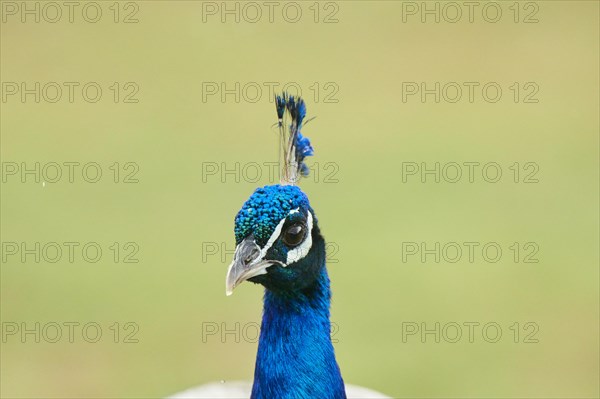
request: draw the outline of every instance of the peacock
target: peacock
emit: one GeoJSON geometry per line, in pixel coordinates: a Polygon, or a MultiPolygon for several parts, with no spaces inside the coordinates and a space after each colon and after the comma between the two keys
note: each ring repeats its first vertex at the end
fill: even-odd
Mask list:
{"type": "Polygon", "coordinates": [[[334,399],[347,398],[388,398],[386,396],[368,389],[344,384],[331,339],[330,308],[331,290],[326,265],[326,245],[315,214],[305,193],[296,185],[302,176],[306,176],[309,170],[304,160],[314,152],[309,139],[301,134],[307,106],[302,98],[283,93],[275,96],[280,142],[279,151],[281,183],[256,189],[236,215],[234,228],[236,249],[226,277],[226,296],[232,295],[233,289],[245,281],[263,285],[265,289],[263,313],[253,382],[219,382],[205,385],[171,396],[172,399],[213,398],[289,399],[302,398],[334,399]]]}

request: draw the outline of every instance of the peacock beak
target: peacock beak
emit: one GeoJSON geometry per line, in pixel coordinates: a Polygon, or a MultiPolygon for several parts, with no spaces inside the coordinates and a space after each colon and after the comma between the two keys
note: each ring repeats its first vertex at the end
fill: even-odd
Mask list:
{"type": "Polygon", "coordinates": [[[226,296],[233,294],[233,289],[241,283],[255,276],[267,273],[266,269],[275,263],[273,261],[263,260],[263,254],[260,247],[256,244],[254,236],[250,235],[243,240],[236,248],[233,261],[229,267],[226,279],[226,296]]]}

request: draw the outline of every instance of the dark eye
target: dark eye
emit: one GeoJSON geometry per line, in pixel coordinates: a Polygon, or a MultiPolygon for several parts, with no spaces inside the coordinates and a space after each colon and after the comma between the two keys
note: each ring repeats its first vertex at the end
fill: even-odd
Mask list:
{"type": "Polygon", "coordinates": [[[283,235],[283,241],[287,246],[291,247],[295,247],[303,241],[305,237],[305,226],[299,223],[297,223],[292,225],[286,229],[283,235]]]}

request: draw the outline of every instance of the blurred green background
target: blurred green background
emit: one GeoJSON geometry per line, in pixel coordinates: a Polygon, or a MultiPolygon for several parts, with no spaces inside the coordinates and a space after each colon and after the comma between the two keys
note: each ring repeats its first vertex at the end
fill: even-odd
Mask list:
{"type": "Polygon", "coordinates": [[[262,288],[245,283],[230,297],[224,297],[224,277],[232,254],[212,253],[215,244],[233,250],[233,217],[256,186],[274,183],[264,167],[258,183],[245,164],[276,161],[275,113],[268,84],[293,82],[301,88],[313,120],[303,129],[317,151],[309,163],[320,172],[302,183],[333,251],[329,267],[333,290],[332,321],[336,323],[336,352],[345,381],[374,388],[394,397],[586,398],[599,397],[598,140],[599,118],[599,7],[597,1],[500,2],[502,16],[493,24],[494,8],[483,18],[480,2],[470,23],[464,5],[462,18],[453,24],[454,10],[439,2],[440,22],[422,12],[425,3],[381,1],[298,3],[303,15],[294,24],[295,11],[278,2],[271,22],[264,4],[261,19],[243,3],[142,1],[129,3],[98,2],[102,15],[97,24],[85,21],[80,2],[70,23],[66,6],[61,20],[51,23],[56,11],[39,2],[41,21],[21,20],[21,3],[2,2],[1,51],[1,153],[4,177],[1,195],[3,258],[1,269],[1,395],[7,398],[158,398],[208,381],[252,379],[256,346],[252,324],[260,322],[262,288]],[[498,162],[504,174],[498,183],[488,183],[476,172],[474,182],[420,181],[419,175],[402,177],[403,163],[498,162]],[[485,262],[479,249],[470,263],[465,252],[457,263],[402,254],[402,242],[448,243],[497,242],[504,251],[498,263],[485,262]],[[86,262],[78,249],[72,264],[65,253],[56,264],[7,254],[7,243],[98,242],[104,253],[97,263],[86,262]],[[87,183],[77,168],[74,180],[50,183],[8,174],[12,164],[34,163],[97,162],[104,173],[99,183],[87,183]],[[103,336],[97,343],[86,342],[77,328],[72,344],[65,335],[56,343],[6,333],[14,324],[34,328],[36,321],[42,327],[54,322],[99,323],[103,336]],[[459,101],[412,96],[403,101],[403,83],[480,82],[472,103],[465,88],[459,101]],[[401,339],[405,324],[461,324],[463,336],[457,343],[418,334],[401,339]],[[51,90],[36,103],[33,95],[8,94],[21,84],[79,82],[71,104],[66,87],[57,103],[51,90]],[[481,85],[495,81],[504,91],[496,103],[482,100],[481,85]],[[482,338],[481,326],[492,321],[502,327],[502,336],[496,344],[482,338]],[[81,86],[94,81],[102,88],[102,98],[94,103],[83,100],[81,86]],[[138,164],[137,183],[123,184],[126,162],[138,164]],[[526,162],[538,164],[537,183],[523,184],[526,162]],[[138,263],[123,263],[126,242],[136,242],[138,263]],[[526,242],[538,244],[537,263],[523,263],[526,242]],[[205,91],[223,84],[234,91],[238,81],[240,98],[205,91]],[[127,321],[137,324],[136,343],[123,343],[127,321]],[[206,335],[207,325],[236,329],[240,334],[206,335]],[[537,323],[536,343],[525,343],[526,322],[537,323]],[[470,343],[463,322],[481,323],[470,343]],[[521,175],[517,184],[509,167],[519,161],[521,175]],[[516,241],[522,247],[518,263],[509,247],[516,241]],[[137,88],[137,103],[125,102],[125,95],[137,88]],[[238,161],[239,173],[220,175],[222,167],[233,169],[238,161]],[[110,246],[116,241],[121,249],[116,263],[110,246]],[[535,86],[537,103],[523,102],[535,86]],[[113,163],[119,162],[119,183],[114,183],[113,163]],[[223,9],[239,9],[239,23],[223,9]],[[117,344],[110,326],[120,322],[117,344]],[[514,343],[513,323],[519,323],[518,343],[514,343]],[[521,90],[514,102],[514,81],[521,90]],[[217,164],[217,175],[205,173],[217,164]],[[120,88],[116,103],[114,81],[120,88]]]}

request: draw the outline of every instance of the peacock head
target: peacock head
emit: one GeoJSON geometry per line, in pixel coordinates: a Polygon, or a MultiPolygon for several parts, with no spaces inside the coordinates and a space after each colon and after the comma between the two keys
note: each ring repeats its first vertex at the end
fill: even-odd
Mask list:
{"type": "Polygon", "coordinates": [[[267,289],[287,292],[304,288],[316,278],[324,261],[324,241],[320,234],[316,218],[306,195],[295,185],[301,177],[308,175],[308,168],[304,162],[305,157],[313,155],[313,149],[308,138],[302,135],[301,130],[306,113],[306,107],[302,98],[296,98],[285,94],[274,97],[278,119],[280,146],[281,184],[258,188],[245,203],[235,219],[236,250],[226,278],[226,294],[230,295],[235,287],[246,280],[264,285],[267,289]]]}
{"type": "Polygon", "coordinates": [[[233,261],[229,268],[226,280],[226,294],[230,295],[235,287],[246,280],[260,284],[273,291],[289,292],[302,289],[314,281],[317,277],[324,259],[324,242],[319,230],[317,220],[306,196],[297,186],[287,185],[271,185],[257,189],[244,204],[235,219],[235,228],[236,248],[233,261]]]}

